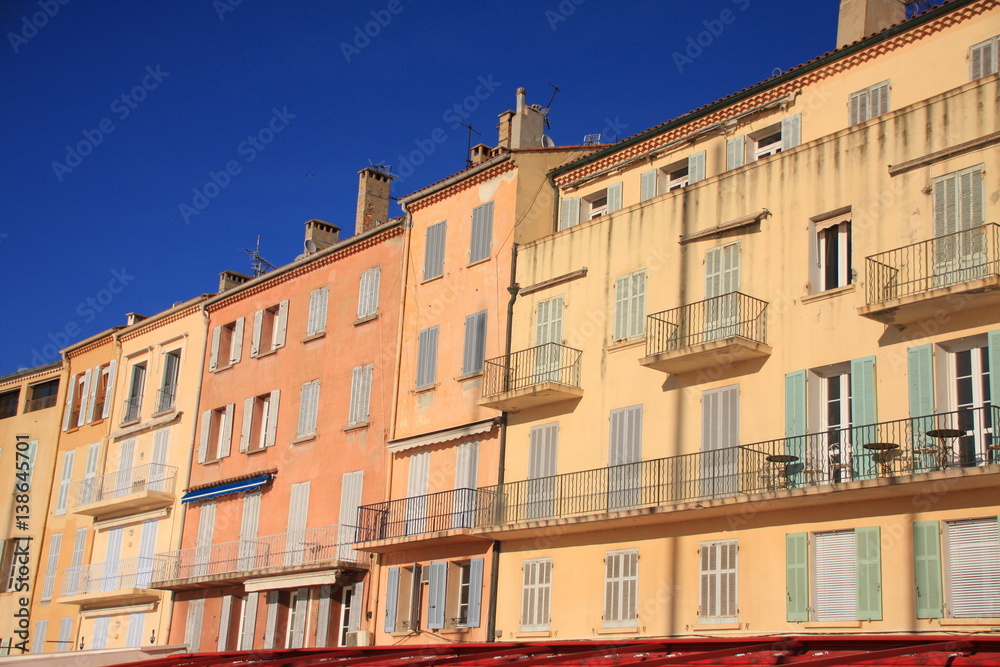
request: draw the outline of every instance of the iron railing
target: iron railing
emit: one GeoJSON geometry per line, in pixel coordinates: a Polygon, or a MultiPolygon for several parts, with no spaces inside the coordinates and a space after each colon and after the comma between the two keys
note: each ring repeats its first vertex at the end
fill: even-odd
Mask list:
{"type": "Polygon", "coordinates": [[[176,467],[152,463],[110,473],[78,482],[75,506],[82,506],[101,501],[124,497],[132,494],[149,491],[173,493],[177,471],[176,467]]]}
{"type": "Polygon", "coordinates": [[[126,559],[73,567],[66,570],[63,579],[61,594],[65,596],[113,592],[128,589],[147,589],[163,567],[163,562],[154,557],[137,557],[126,559]]]}
{"type": "Polygon", "coordinates": [[[471,528],[477,525],[480,499],[481,494],[475,489],[462,488],[437,493],[377,503],[359,507],[359,541],[379,540],[430,533],[458,528],[471,528]]]}
{"type": "Polygon", "coordinates": [[[177,384],[168,384],[157,390],[156,412],[169,410],[174,408],[176,404],[177,384]]]}
{"type": "Polygon", "coordinates": [[[139,420],[141,415],[142,395],[125,399],[122,423],[127,423],[139,420]]]}
{"type": "Polygon", "coordinates": [[[483,394],[484,398],[496,396],[509,391],[528,388],[550,382],[576,387],[580,386],[581,351],[556,343],[548,343],[485,361],[483,394]]]}
{"type": "Polygon", "coordinates": [[[181,580],[213,575],[230,575],[235,573],[271,569],[292,568],[339,561],[354,563],[363,563],[362,557],[353,547],[359,531],[357,527],[332,525],[243,540],[199,546],[164,553],[157,556],[164,564],[158,569],[154,582],[181,580]]]}
{"type": "Polygon", "coordinates": [[[14,401],[4,405],[0,405],[0,419],[4,419],[15,416],[17,414],[18,406],[18,401],[14,401]]]}
{"type": "Polygon", "coordinates": [[[1000,224],[988,223],[972,229],[956,232],[873,255],[866,258],[867,305],[871,305],[940,288],[947,287],[1000,273],[1000,224]]]}
{"type": "Polygon", "coordinates": [[[54,407],[57,401],[57,396],[53,394],[53,395],[30,399],[26,404],[25,411],[26,413],[54,407]]]}
{"type": "Polygon", "coordinates": [[[766,340],[766,302],[739,292],[731,292],[727,294],[647,316],[646,355],[652,356],[733,337],[740,337],[764,344],[766,340]]]}

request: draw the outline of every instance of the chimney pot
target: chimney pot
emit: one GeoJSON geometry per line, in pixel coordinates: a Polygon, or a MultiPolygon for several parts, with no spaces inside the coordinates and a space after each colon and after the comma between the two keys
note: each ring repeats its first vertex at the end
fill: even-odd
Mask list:
{"type": "Polygon", "coordinates": [[[840,5],[837,39],[837,49],[877,33],[904,20],[906,16],[906,3],[902,0],[841,0],[840,5]]]}
{"type": "Polygon", "coordinates": [[[239,286],[251,280],[251,276],[230,270],[220,273],[219,287],[218,292],[220,293],[239,286]]]}

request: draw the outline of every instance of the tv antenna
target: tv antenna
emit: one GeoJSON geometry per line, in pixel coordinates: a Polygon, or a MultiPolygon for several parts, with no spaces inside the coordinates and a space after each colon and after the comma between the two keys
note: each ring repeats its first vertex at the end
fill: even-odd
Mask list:
{"type": "Polygon", "coordinates": [[[373,162],[370,158],[368,160],[370,167],[378,171],[386,174],[390,174],[392,170],[392,166],[385,164],[385,160],[381,160],[377,162],[373,162]]]}
{"type": "Polygon", "coordinates": [[[553,88],[553,92],[548,103],[543,111],[544,113],[544,124],[546,128],[550,127],[549,118],[549,113],[551,109],[552,104],[557,94],[560,90],[558,86],[550,82],[547,83],[553,88]]]}
{"type": "Polygon", "coordinates": [[[252,274],[254,278],[258,277],[269,271],[274,270],[276,267],[261,256],[259,252],[261,236],[257,235],[256,248],[253,250],[246,248],[242,249],[247,252],[251,260],[252,274]]]}
{"type": "Polygon", "coordinates": [[[476,131],[471,124],[460,123],[459,124],[468,129],[467,147],[466,156],[466,162],[468,168],[474,165],[471,158],[471,147],[472,133],[482,136],[480,132],[476,131]]]}

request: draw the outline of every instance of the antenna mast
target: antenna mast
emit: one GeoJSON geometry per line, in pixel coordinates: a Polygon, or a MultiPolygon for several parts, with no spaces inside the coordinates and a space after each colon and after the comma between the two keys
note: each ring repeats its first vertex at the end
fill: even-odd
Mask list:
{"type": "Polygon", "coordinates": [[[471,139],[473,131],[476,135],[482,136],[480,132],[476,131],[471,124],[460,123],[459,124],[468,129],[467,147],[466,156],[466,162],[468,168],[474,165],[471,158],[471,139]]]}
{"type": "Polygon", "coordinates": [[[251,263],[252,274],[254,278],[258,277],[269,271],[274,270],[276,267],[259,254],[261,237],[259,234],[256,241],[256,248],[252,250],[248,248],[243,248],[244,251],[248,253],[251,263]]]}

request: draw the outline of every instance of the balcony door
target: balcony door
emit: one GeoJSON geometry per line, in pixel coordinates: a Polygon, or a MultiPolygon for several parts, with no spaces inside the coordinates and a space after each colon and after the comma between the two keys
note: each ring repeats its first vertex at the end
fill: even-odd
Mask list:
{"type": "Polygon", "coordinates": [[[735,336],[738,330],[739,314],[738,290],[740,289],[740,243],[732,243],[727,245],[711,249],[705,254],[706,280],[704,310],[704,343],[735,336]]]}
{"type": "Polygon", "coordinates": [[[614,510],[641,505],[642,479],[641,446],[643,409],[642,404],[612,411],[610,419],[609,457],[608,470],[608,510],[614,510]]]}
{"type": "Polygon", "coordinates": [[[456,453],[456,463],[453,507],[452,528],[473,528],[475,524],[475,515],[477,495],[476,491],[478,479],[478,442],[468,442],[458,445],[456,453]]]}
{"type": "Polygon", "coordinates": [[[987,344],[954,351],[949,356],[953,408],[956,412],[956,428],[966,433],[951,442],[950,458],[962,467],[982,465],[990,452],[987,448],[991,441],[993,426],[989,408],[991,397],[990,351],[987,344]]]}
{"type": "Polygon", "coordinates": [[[934,241],[933,246],[933,287],[943,287],[979,278],[987,273],[987,262],[982,224],[984,220],[984,198],[982,165],[971,167],[933,180],[934,241]]]}
{"type": "Polygon", "coordinates": [[[101,582],[100,590],[103,592],[109,592],[117,590],[122,587],[120,580],[120,559],[124,527],[117,527],[108,531],[108,541],[101,582]]]}
{"type": "Polygon", "coordinates": [[[528,477],[526,492],[525,519],[549,518],[555,516],[556,482],[556,469],[558,441],[558,421],[532,427],[530,432],[528,477]]]}
{"type": "Polygon", "coordinates": [[[702,430],[700,476],[700,495],[704,497],[715,497],[736,494],[739,490],[739,385],[732,385],[702,392],[702,430]]]}
{"type": "Polygon", "coordinates": [[[405,535],[414,535],[426,532],[427,504],[427,498],[429,479],[429,452],[417,452],[409,457],[409,467],[407,497],[405,509],[405,535]]]}
{"type": "Polygon", "coordinates": [[[534,371],[535,381],[528,384],[535,384],[548,381],[556,382],[560,380],[560,358],[559,349],[549,343],[558,345],[562,343],[562,337],[564,301],[562,296],[540,302],[537,307],[536,316],[536,334],[535,338],[536,352],[534,362],[534,371]]]}

